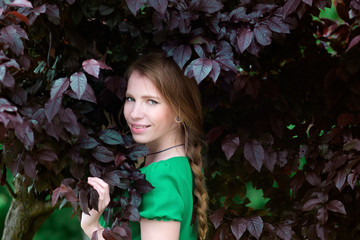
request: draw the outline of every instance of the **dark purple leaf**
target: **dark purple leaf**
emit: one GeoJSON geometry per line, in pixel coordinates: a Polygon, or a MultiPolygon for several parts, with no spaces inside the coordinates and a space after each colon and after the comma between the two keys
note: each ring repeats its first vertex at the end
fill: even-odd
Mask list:
{"type": "Polygon", "coordinates": [[[50,100],[46,103],[45,104],[44,108],[45,112],[45,115],[49,123],[51,122],[54,117],[59,111],[61,107],[62,101],[62,96],[60,96],[54,99],[48,99],[50,100]]]}
{"type": "Polygon", "coordinates": [[[173,54],[173,57],[174,61],[180,66],[181,70],[183,67],[190,58],[192,53],[190,46],[186,45],[179,45],[175,50],[173,54]]]}
{"type": "Polygon", "coordinates": [[[290,185],[291,189],[292,189],[294,194],[296,194],[298,190],[302,187],[304,182],[305,182],[305,176],[304,172],[300,171],[301,172],[296,173],[291,180],[290,185]]]}
{"type": "Polygon", "coordinates": [[[15,84],[15,80],[12,75],[8,72],[6,70],[4,78],[0,79],[2,83],[5,87],[12,88],[13,88],[15,84]]]}
{"type": "Polygon", "coordinates": [[[316,225],[316,234],[319,239],[320,237],[320,240],[324,240],[328,239],[326,237],[327,234],[326,233],[325,227],[321,225],[318,222],[316,225]]]}
{"type": "Polygon", "coordinates": [[[244,219],[233,219],[231,223],[231,230],[234,235],[236,239],[237,240],[239,240],[243,234],[246,230],[247,226],[247,221],[244,219]]]}
{"type": "Polygon", "coordinates": [[[238,134],[228,134],[230,135],[226,135],[223,139],[221,145],[223,152],[224,152],[227,159],[228,160],[231,158],[237,149],[239,145],[240,141],[238,136],[236,135],[238,134]]]}
{"type": "Polygon", "coordinates": [[[355,36],[351,41],[348,46],[346,50],[346,52],[353,48],[355,46],[360,42],[360,36],[358,35],[359,36],[355,36]]]}
{"type": "Polygon", "coordinates": [[[285,3],[284,7],[283,8],[283,19],[284,19],[289,15],[294,12],[295,12],[301,1],[302,0],[287,0],[285,3]]]}
{"type": "Polygon", "coordinates": [[[46,14],[48,18],[53,24],[58,25],[60,24],[60,17],[59,8],[55,5],[45,4],[46,6],[46,14]]]}
{"type": "Polygon", "coordinates": [[[231,11],[229,15],[230,21],[237,23],[237,22],[241,21],[246,22],[250,20],[250,18],[246,13],[246,8],[242,6],[240,7],[235,9],[231,11]]]}
{"type": "Polygon", "coordinates": [[[225,50],[222,51],[217,53],[215,57],[215,60],[220,64],[221,68],[225,70],[226,71],[230,71],[230,70],[234,72],[238,72],[237,67],[236,67],[232,58],[231,54],[227,53],[229,52],[225,50]]]}
{"type": "Polygon", "coordinates": [[[60,78],[56,80],[55,80],[51,88],[50,95],[52,100],[53,99],[62,96],[62,94],[66,91],[70,84],[70,82],[68,78],[60,78]]]}
{"type": "Polygon", "coordinates": [[[306,174],[306,181],[310,183],[312,186],[316,186],[320,184],[321,180],[320,176],[314,171],[308,171],[306,174]]]}
{"type": "Polygon", "coordinates": [[[128,205],[125,210],[124,213],[123,217],[126,219],[129,219],[130,221],[137,222],[140,220],[140,216],[139,211],[135,206],[129,205],[128,205]]]}
{"type": "Polygon", "coordinates": [[[89,204],[89,208],[94,208],[92,209],[98,210],[98,205],[99,195],[97,191],[96,189],[95,191],[95,189],[91,187],[90,192],[89,204]]]}
{"type": "Polygon", "coordinates": [[[38,178],[36,171],[36,167],[37,163],[38,163],[36,159],[31,157],[28,155],[27,154],[24,160],[24,168],[25,174],[31,178],[32,178],[37,180],[38,178]]]}
{"type": "Polygon", "coordinates": [[[263,22],[263,24],[267,25],[271,31],[272,30],[273,32],[282,33],[290,33],[290,28],[289,24],[284,22],[280,17],[276,16],[273,17],[263,22]]]}
{"type": "Polygon", "coordinates": [[[170,42],[167,42],[162,46],[162,50],[165,52],[167,57],[173,56],[175,50],[178,46],[178,43],[175,41],[168,41],[170,42]]]}
{"type": "MultiPolygon", "coordinates": [[[[79,201],[80,207],[81,209],[84,213],[89,215],[89,209],[88,202],[87,191],[83,189],[82,188],[79,192],[79,201]]],[[[97,210],[96,208],[95,210],[97,210]]]]}
{"type": "Polygon", "coordinates": [[[171,11],[170,9],[169,13],[170,15],[168,21],[167,21],[169,29],[172,30],[176,29],[179,26],[180,20],[179,12],[177,11],[173,11],[175,10],[171,11]]]}
{"type": "Polygon", "coordinates": [[[9,4],[9,6],[20,7],[29,8],[33,8],[32,3],[27,0],[14,0],[13,2],[9,4]]]}
{"type": "Polygon", "coordinates": [[[71,75],[70,80],[70,85],[72,90],[76,93],[77,97],[79,100],[81,99],[83,94],[84,94],[87,87],[87,79],[84,73],[80,72],[79,72],[71,75]]]}
{"type": "Polygon", "coordinates": [[[354,189],[355,187],[357,182],[358,176],[358,174],[357,174],[353,171],[349,173],[347,177],[347,182],[354,191],[354,189]]]}
{"type": "Polygon", "coordinates": [[[14,53],[18,55],[23,55],[24,53],[24,47],[23,43],[21,39],[22,38],[28,39],[27,33],[21,28],[18,26],[12,25],[8,25],[10,26],[3,27],[0,31],[0,42],[3,42],[9,45],[9,46],[14,53]]]}
{"type": "Polygon", "coordinates": [[[123,139],[121,135],[118,131],[110,129],[105,129],[101,134],[99,137],[104,143],[111,145],[119,145],[117,144],[123,145],[124,143],[123,139]]]}
{"type": "Polygon", "coordinates": [[[126,228],[118,226],[115,226],[113,229],[114,232],[123,238],[127,237],[128,235],[126,228]]]}
{"type": "Polygon", "coordinates": [[[149,183],[149,182],[144,179],[139,179],[134,182],[134,188],[141,194],[151,191],[153,189],[155,188],[149,183]]]}
{"type": "Polygon", "coordinates": [[[204,51],[203,47],[199,44],[195,44],[194,47],[195,52],[197,53],[200,58],[204,58],[206,57],[204,51]]]}
{"type": "Polygon", "coordinates": [[[192,63],[187,67],[192,67],[193,74],[197,82],[199,83],[208,76],[208,75],[212,69],[212,61],[209,59],[201,58],[199,58],[192,61],[192,63]]]}
{"type": "Polygon", "coordinates": [[[328,219],[328,210],[324,207],[320,207],[322,208],[319,208],[317,212],[316,217],[323,226],[327,221],[328,219]]]}
{"type": "Polygon", "coordinates": [[[134,189],[130,189],[129,191],[130,199],[130,203],[132,206],[139,207],[141,203],[142,200],[141,197],[140,193],[138,192],[134,189]]]}
{"type": "Polygon", "coordinates": [[[24,105],[27,101],[27,93],[23,88],[19,87],[18,87],[14,89],[14,94],[12,98],[13,102],[19,105],[24,105]]]}
{"type": "Polygon", "coordinates": [[[353,151],[359,152],[360,150],[360,140],[358,139],[352,139],[349,141],[345,144],[344,143],[343,150],[348,151],[355,150],[353,151]]]}
{"type": "Polygon", "coordinates": [[[328,161],[325,165],[323,171],[323,173],[327,173],[329,172],[337,169],[344,165],[347,161],[348,159],[348,155],[344,154],[340,154],[342,155],[333,155],[335,156],[331,158],[331,161],[328,161]]]}
{"type": "Polygon", "coordinates": [[[78,180],[82,179],[84,175],[84,164],[82,163],[77,163],[76,161],[72,161],[70,164],[70,171],[73,177],[78,180]]]}
{"type": "Polygon", "coordinates": [[[283,225],[278,226],[275,231],[276,235],[282,239],[285,240],[291,240],[294,234],[293,230],[290,228],[292,227],[286,224],[281,224],[283,225]]]}
{"type": "Polygon", "coordinates": [[[250,45],[252,41],[254,36],[254,32],[248,27],[246,28],[242,28],[237,35],[237,43],[241,53],[243,53],[250,45]]]}
{"type": "Polygon", "coordinates": [[[88,138],[82,138],[78,140],[78,143],[81,148],[86,149],[90,149],[94,148],[100,144],[95,140],[95,139],[91,137],[86,137],[88,138]]]}
{"type": "Polygon", "coordinates": [[[342,190],[345,185],[347,174],[346,175],[346,170],[341,170],[343,171],[338,171],[336,175],[336,176],[333,181],[334,181],[336,187],[339,191],[343,191],[342,190]]]}
{"type": "Polygon", "coordinates": [[[28,123],[24,121],[16,126],[15,131],[16,137],[24,144],[26,149],[29,150],[31,150],[35,142],[34,138],[34,134],[32,130],[30,128],[28,123]]]}
{"type": "Polygon", "coordinates": [[[259,239],[262,232],[263,226],[263,221],[260,216],[256,216],[249,218],[247,224],[247,229],[251,235],[255,237],[257,239],[259,239]]]}
{"type": "Polygon", "coordinates": [[[118,152],[115,157],[115,167],[119,167],[126,159],[126,155],[120,152],[118,152]]]}
{"type": "Polygon", "coordinates": [[[206,135],[205,139],[207,144],[209,144],[213,142],[218,139],[221,134],[223,133],[224,129],[224,127],[222,126],[218,126],[216,127],[215,127],[209,130],[209,131],[206,135]]]}
{"type": "Polygon", "coordinates": [[[252,142],[246,142],[244,148],[244,155],[246,160],[247,160],[259,173],[263,164],[264,158],[265,156],[263,147],[255,140],[250,141],[252,142]]]}
{"type": "Polygon", "coordinates": [[[114,160],[114,156],[113,152],[112,152],[105,147],[103,146],[97,146],[93,152],[91,153],[94,158],[101,162],[106,163],[112,162],[114,160]]]}
{"type": "Polygon", "coordinates": [[[218,78],[220,74],[221,68],[219,64],[216,60],[212,60],[212,69],[210,73],[209,72],[209,77],[212,78],[215,83],[218,78]]]}
{"type": "Polygon", "coordinates": [[[254,34],[255,38],[259,44],[264,45],[262,46],[270,45],[271,43],[271,39],[272,33],[266,25],[262,24],[260,24],[254,28],[254,34]]]}
{"type": "Polygon", "coordinates": [[[12,68],[12,67],[17,69],[20,70],[20,66],[19,65],[14,59],[10,59],[10,60],[3,63],[3,65],[7,67],[8,68],[12,68]]]}
{"type": "Polygon", "coordinates": [[[42,5],[41,5],[37,7],[35,7],[33,11],[35,15],[39,15],[46,12],[46,5],[44,4],[42,5]]]}
{"type": "Polygon", "coordinates": [[[210,221],[214,224],[215,229],[217,229],[220,225],[223,220],[224,215],[225,211],[225,209],[223,208],[219,208],[221,209],[217,209],[213,214],[209,216],[210,221]]]}
{"type": "Polygon", "coordinates": [[[61,186],[55,189],[52,193],[52,205],[53,207],[56,203],[58,199],[59,198],[62,191],[61,192],[61,188],[65,188],[66,190],[66,186],[62,184],[61,185],[61,186]]]}
{"type": "Polygon", "coordinates": [[[152,7],[158,12],[163,15],[165,14],[168,4],[168,0],[148,0],[148,4],[152,7]]]}
{"type": "Polygon", "coordinates": [[[126,0],[127,5],[130,10],[133,14],[135,17],[136,15],[138,10],[144,5],[145,1],[146,0],[126,0]]]}
{"type": "MultiPolygon", "coordinates": [[[[88,84],[86,84],[86,88],[84,93],[81,97],[81,100],[89,101],[90,102],[97,103],[97,100],[94,91],[90,85],[88,84]]],[[[64,93],[71,97],[75,99],[79,99],[78,98],[77,94],[73,91],[72,90],[68,90],[64,93]]]]}
{"type": "Polygon", "coordinates": [[[346,214],[346,211],[344,205],[341,201],[337,200],[334,200],[330,201],[330,202],[326,204],[326,208],[330,211],[339,213],[346,214]]]}
{"type": "Polygon", "coordinates": [[[128,156],[131,160],[136,161],[137,159],[137,158],[145,156],[148,152],[148,148],[144,145],[136,145],[130,149],[130,154],[128,156]]]}
{"type": "Polygon", "coordinates": [[[284,167],[287,163],[287,156],[288,154],[286,150],[282,150],[284,151],[279,151],[277,154],[277,162],[280,167],[284,167]]]}
{"type": "Polygon", "coordinates": [[[275,164],[276,164],[276,153],[271,150],[269,151],[264,151],[264,161],[263,163],[267,169],[271,172],[273,172],[275,164]]]}
{"type": "Polygon", "coordinates": [[[37,158],[40,160],[51,162],[57,160],[58,160],[57,154],[54,151],[50,150],[40,150],[37,154],[37,158]]]}
{"type": "Polygon", "coordinates": [[[214,13],[222,9],[223,8],[223,4],[219,1],[215,0],[192,0],[190,4],[190,8],[196,11],[201,11],[209,13],[214,13]]]}
{"type": "Polygon", "coordinates": [[[310,6],[312,6],[313,2],[313,0],[303,0],[301,1],[309,5],[310,6]]]}
{"type": "Polygon", "coordinates": [[[314,209],[321,204],[324,204],[323,199],[319,198],[313,198],[315,199],[311,199],[306,202],[305,203],[302,207],[302,210],[305,211],[310,211],[314,209]]]}
{"type": "Polygon", "coordinates": [[[100,77],[99,76],[100,69],[112,70],[113,69],[104,63],[100,61],[93,59],[89,59],[84,61],[83,60],[82,66],[87,73],[95,77],[96,78],[100,77]]]}
{"type": "Polygon", "coordinates": [[[111,186],[119,186],[120,184],[120,177],[119,170],[113,170],[115,171],[108,172],[102,176],[102,179],[111,186]]]}

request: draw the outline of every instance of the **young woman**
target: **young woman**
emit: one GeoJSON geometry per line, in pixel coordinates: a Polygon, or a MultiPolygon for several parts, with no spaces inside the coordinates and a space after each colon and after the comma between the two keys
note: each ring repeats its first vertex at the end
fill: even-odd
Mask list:
{"type": "MultiPolygon", "coordinates": [[[[159,53],[152,53],[141,57],[131,65],[127,73],[128,84],[126,94],[126,101],[124,107],[124,116],[136,142],[144,144],[150,149],[145,159],[145,165],[140,170],[154,187],[151,191],[143,195],[142,203],[139,209],[141,218],[140,224],[132,227],[132,239],[153,240],[170,240],[174,239],[188,240],[205,239],[207,230],[207,194],[204,184],[204,177],[202,171],[202,160],[201,153],[202,139],[202,114],[199,90],[194,79],[186,78],[175,62],[159,53]],[[192,215],[196,215],[196,221],[192,222],[192,215]]],[[[86,234],[90,237],[97,230],[98,239],[102,239],[103,230],[99,222],[99,218],[110,201],[109,186],[102,180],[98,178],[89,178],[87,182],[99,192],[99,212],[94,209],[90,210],[90,215],[82,214],[81,226],[86,234]]]]}

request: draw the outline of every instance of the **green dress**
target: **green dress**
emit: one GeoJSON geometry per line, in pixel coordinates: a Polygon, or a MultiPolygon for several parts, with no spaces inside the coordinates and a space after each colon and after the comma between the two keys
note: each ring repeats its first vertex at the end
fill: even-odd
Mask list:
{"type": "MultiPolygon", "coordinates": [[[[197,229],[196,224],[191,224],[193,208],[193,184],[191,168],[187,157],[174,157],[172,158],[152,163],[149,165],[140,169],[143,174],[145,174],[146,180],[150,182],[155,188],[142,196],[142,202],[139,211],[142,218],[168,221],[172,220],[181,222],[180,233],[179,240],[197,240],[197,229]]],[[[136,222],[131,224],[132,226],[132,240],[141,240],[140,228],[140,224],[136,222]]]]}

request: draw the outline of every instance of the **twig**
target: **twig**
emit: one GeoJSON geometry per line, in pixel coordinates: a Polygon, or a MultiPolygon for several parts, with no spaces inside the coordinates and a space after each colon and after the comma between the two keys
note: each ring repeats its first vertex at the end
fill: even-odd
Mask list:
{"type": "Polygon", "coordinates": [[[17,196],[8,182],[9,181],[5,181],[5,185],[9,193],[14,200],[15,198],[16,200],[17,196]]]}

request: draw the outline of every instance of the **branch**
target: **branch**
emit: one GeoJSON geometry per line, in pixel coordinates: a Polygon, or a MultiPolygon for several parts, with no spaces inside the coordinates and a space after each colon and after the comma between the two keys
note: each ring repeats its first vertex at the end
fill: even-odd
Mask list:
{"type": "Polygon", "coordinates": [[[9,193],[14,200],[15,198],[16,200],[17,196],[8,182],[9,181],[5,181],[5,185],[9,193]]]}

